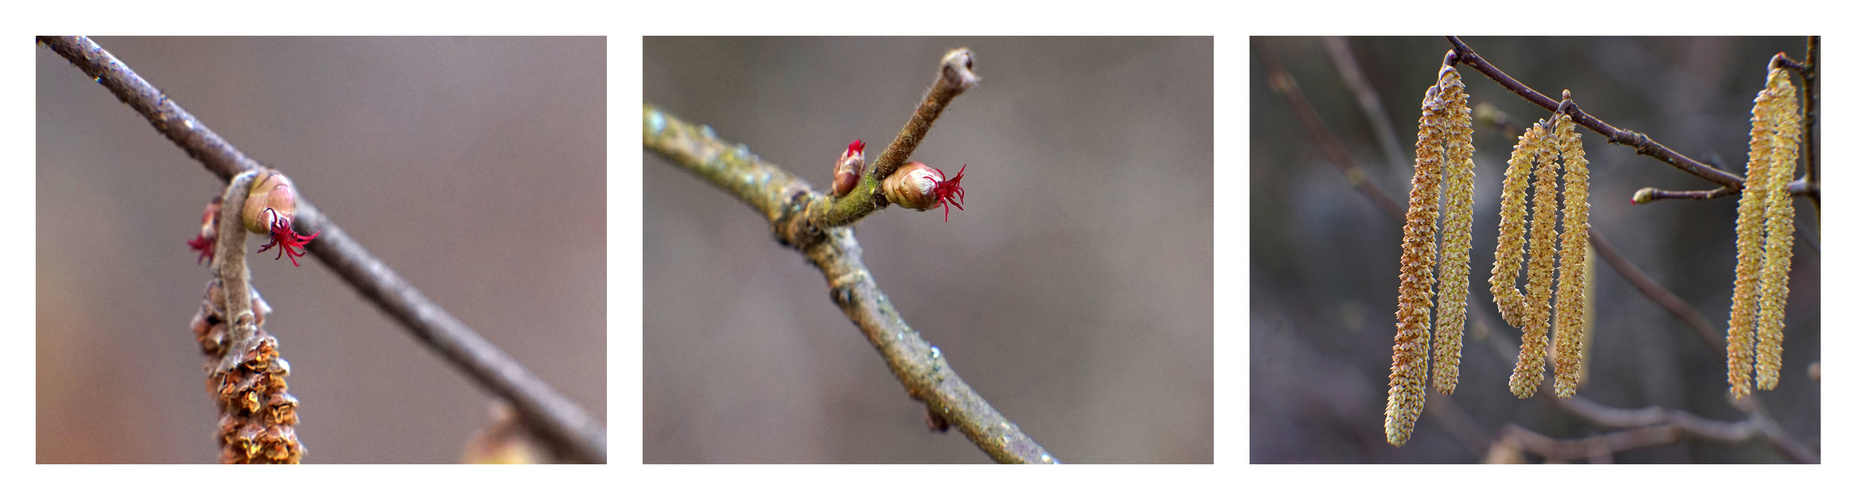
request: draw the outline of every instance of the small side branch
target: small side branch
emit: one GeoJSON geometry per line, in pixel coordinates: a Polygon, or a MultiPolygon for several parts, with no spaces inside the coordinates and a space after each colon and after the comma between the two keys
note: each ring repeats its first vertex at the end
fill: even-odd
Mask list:
{"type": "MultiPolygon", "coordinates": [[[[401,323],[410,333],[493,394],[511,402],[536,432],[552,445],[557,455],[567,460],[604,464],[606,441],[603,425],[501,350],[424,295],[350,237],[308,201],[299,199],[295,222],[302,231],[322,233],[305,248],[371,302],[401,323]]],[[[157,130],[223,180],[229,180],[241,172],[262,167],[195,118],[117,58],[86,37],[39,37],[39,42],[67,59],[145,117],[157,130]]]]}
{"type": "Polygon", "coordinates": [[[954,98],[975,85],[980,78],[972,71],[973,55],[969,49],[961,48],[947,53],[941,61],[937,78],[909,120],[885,150],[867,167],[870,171],[851,192],[840,198],[834,199],[827,197],[811,205],[805,214],[812,224],[821,228],[849,225],[890,203],[880,192],[881,183],[907,161],[928,133],[929,129],[954,98]]]}
{"type": "Polygon", "coordinates": [[[904,322],[861,260],[861,247],[848,227],[820,229],[799,216],[806,206],[818,206],[827,195],[814,192],[804,180],[747,152],[746,147],[718,139],[708,127],[690,124],[647,103],[643,110],[643,147],[719,186],[751,206],[770,220],[780,241],[802,252],[825,276],[832,298],[845,314],[863,332],[913,398],[923,401],[931,412],[956,427],[994,460],[1004,463],[1057,463],[1056,459],[989,404],[956,374],[940,351],[904,322]]]}

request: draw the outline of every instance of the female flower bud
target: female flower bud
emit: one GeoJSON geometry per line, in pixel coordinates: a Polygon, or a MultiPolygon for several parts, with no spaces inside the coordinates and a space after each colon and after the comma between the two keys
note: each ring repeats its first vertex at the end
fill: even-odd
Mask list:
{"type": "Polygon", "coordinates": [[[296,257],[304,256],[303,246],[315,238],[320,232],[306,236],[300,235],[290,228],[296,207],[293,182],[279,171],[267,169],[252,181],[252,187],[241,211],[242,222],[247,229],[255,233],[271,235],[271,241],[257,250],[262,252],[278,246],[279,260],[288,253],[294,265],[298,265],[296,257]]]}
{"type": "Polygon", "coordinates": [[[901,167],[883,182],[882,191],[886,198],[897,205],[922,211],[938,207],[944,207],[944,221],[947,221],[947,205],[964,210],[964,190],[960,185],[966,164],[953,178],[947,178],[943,172],[920,162],[910,162],[901,167]]]}
{"type": "Polygon", "coordinates": [[[859,182],[864,166],[864,143],[860,140],[854,140],[841,155],[835,167],[833,183],[833,195],[838,196],[843,196],[849,193],[859,182]]]}

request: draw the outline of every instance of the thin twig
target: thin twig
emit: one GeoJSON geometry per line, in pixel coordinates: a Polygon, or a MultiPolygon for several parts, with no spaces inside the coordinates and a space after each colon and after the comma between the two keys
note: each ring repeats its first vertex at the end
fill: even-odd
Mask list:
{"type": "Polygon", "coordinates": [[[643,146],[667,160],[706,179],[757,209],[773,223],[777,238],[801,252],[824,274],[833,299],[851,321],[860,328],[913,398],[924,401],[932,411],[956,427],[994,460],[1004,463],[1057,463],[1056,459],[991,406],[956,374],[943,355],[903,321],[861,260],[861,249],[850,227],[818,229],[799,215],[809,203],[815,206],[830,194],[815,192],[806,181],[747,152],[747,147],[718,139],[708,127],[690,124],[647,103],[643,110],[643,146]]]}
{"type": "Polygon", "coordinates": [[[1801,146],[1805,153],[1801,156],[1805,162],[1803,182],[1810,187],[1810,196],[1816,217],[1819,206],[1818,179],[1819,153],[1815,137],[1817,130],[1818,114],[1819,36],[1808,36],[1806,41],[1807,49],[1806,59],[1800,71],[1802,82],[1801,88],[1803,117],[1801,140],[1801,146]]]}
{"type": "Polygon", "coordinates": [[[1405,155],[1397,137],[1392,121],[1375,89],[1365,76],[1344,37],[1324,37],[1325,45],[1339,72],[1352,90],[1361,110],[1365,113],[1385,156],[1391,165],[1408,165],[1412,160],[1405,155]]]}
{"type": "MultiPolygon", "coordinates": [[[[295,223],[300,231],[321,234],[305,247],[359,293],[407,328],[410,333],[496,396],[509,401],[564,460],[604,464],[606,443],[603,425],[489,341],[436,304],[355,241],[306,200],[299,198],[295,223]]],[[[262,166],[231,145],[123,63],[87,37],[39,37],[39,42],[67,59],[145,117],[152,126],[223,180],[262,166]]]]}
{"type": "Polygon", "coordinates": [[[980,78],[972,71],[973,55],[969,49],[961,48],[949,52],[942,59],[936,80],[926,94],[916,110],[888,147],[867,167],[870,171],[851,192],[840,198],[826,198],[811,205],[807,212],[807,219],[820,228],[849,225],[890,203],[880,192],[880,184],[907,161],[928,133],[929,129],[953,99],[975,85],[980,78]]]}
{"type": "Polygon", "coordinates": [[[1383,213],[1395,220],[1402,220],[1405,209],[1383,190],[1359,167],[1321,120],[1300,90],[1294,79],[1280,64],[1263,39],[1254,39],[1259,59],[1266,67],[1271,87],[1288,100],[1292,109],[1309,134],[1329,157],[1333,166],[1340,170],[1349,183],[1376,205],[1383,213]]]}

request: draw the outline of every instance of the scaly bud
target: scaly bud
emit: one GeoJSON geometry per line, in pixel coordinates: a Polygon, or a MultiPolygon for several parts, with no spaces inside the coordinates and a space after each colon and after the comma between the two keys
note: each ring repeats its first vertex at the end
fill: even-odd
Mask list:
{"type": "Polygon", "coordinates": [[[841,155],[835,167],[833,182],[833,196],[843,196],[849,193],[859,182],[864,168],[864,150],[865,144],[860,140],[854,140],[841,155]]]}

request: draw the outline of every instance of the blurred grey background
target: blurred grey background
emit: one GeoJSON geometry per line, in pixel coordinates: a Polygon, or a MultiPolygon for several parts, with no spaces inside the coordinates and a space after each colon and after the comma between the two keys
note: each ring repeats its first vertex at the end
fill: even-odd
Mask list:
{"type": "MultiPolygon", "coordinates": [[[[866,262],[907,321],[940,349],[967,382],[1059,459],[1075,462],[1210,462],[1213,456],[1212,299],[1212,40],[1208,38],[653,38],[644,41],[644,98],[666,112],[699,124],[826,189],[832,165],[849,141],[862,138],[875,156],[894,137],[933,80],[944,52],[962,46],[973,48],[980,85],[954,100],[913,157],[952,174],[965,163],[966,210],[948,216],[891,207],[856,225],[866,262]]],[[[732,196],[644,151],[644,458],[646,462],[987,462],[987,457],[955,431],[943,436],[927,429],[925,407],[910,398],[865,338],[829,299],[823,277],[802,256],[775,243],[765,220],[732,196]]]]}
{"type": "MultiPolygon", "coordinates": [[[[1391,355],[1402,227],[1354,190],[1293,115],[1287,101],[1271,88],[1258,51],[1270,51],[1286,68],[1346,150],[1403,209],[1409,188],[1420,101],[1450,44],[1443,37],[1346,39],[1346,43],[1391,117],[1401,157],[1387,155],[1321,38],[1253,38],[1250,44],[1251,164],[1251,455],[1253,462],[1475,462],[1487,452],[1449,433],[1431,401],[1405,447],[1386,445],[1382,424],[1391,355]]],[[[1669,147],[1738,175],[1745,171],[1751,103],[1765,82],[1765,64],[1779,50],[1804,60],[1804,38],[1504,38],[1468,37],[1465,42],[1508,74],[1552,97],[1569,88],[1582,108],[1611,124],[1647,134],[1669,147]]],[[[1629,198],[1638,188],[1709,189],[1715,186],[1581,128],[1591,169],[1591,225],[1650,276],[1699,309],[1711,323],[1725,330],[1733,279],[1736,198],[1630,205],[1629,198]]],[[[1589,375],[1578,393],[1605,405],[1628,408],[1656,405],[1732,422],[1746,417],[1727,403],[1725,368],[1682,322],[1641,295],[1597,254],[1589,375]]],[[[1758,392],[1779,425],[1816,450],[1819,443],[1820,384],[1806,373],[1819,358],[1820,274],[1815,212],[1809,201],[1799,199],[1782,379],[1777,390],[1758,392]]],[[[1600,434],[1542,399],[1517,400],[1506,387],[1514,361],[1467,335],[1459,387],[1452,399],[1473,421],[1459,434],[1489,438],[1509,423],[1564,440],[1600,434]]],[[[1475,130],[1477,182],[1470,297],[1490,312],[1499,334],[1513,343],[1520,334],[1495,317],[1488,286],[1499,209],[1501,176],[1516,139],[1480,123],[1475,130]]],[[[1784,462],[1765,442],[1727,445],[1689,441],[1616,454],[1619,462],[1784,462]]],[[[1488,102],[1525,126],[1550,114],[1462,65],[1472,107],[1488,102]]]]}
{"type": "MultiPolygon", "coordinates": [[[[306,198],[410,282],[601,420],[606,414],[605,230],[605,40],[600,38],[100,38],[96,40],[249,156],[290,174],[306,198]]],[[[50,49],[37,49],[37,462],[212,463],[218,455],[212,435],[217,416],[205,391],[204,361],[188,327],[211,273],[185,244],[197,232],[203,207],[224,184],[153,129],[143,118],[50,49]]],[[[293,367],[290,392],[302,401],[300,433],[311,463],[457,462],[467,439],[491,420],[491,398],[311,258],[299,268],[263,257],[253,261],[254,284],[277,311],[266,322],[293,367]]]]}

